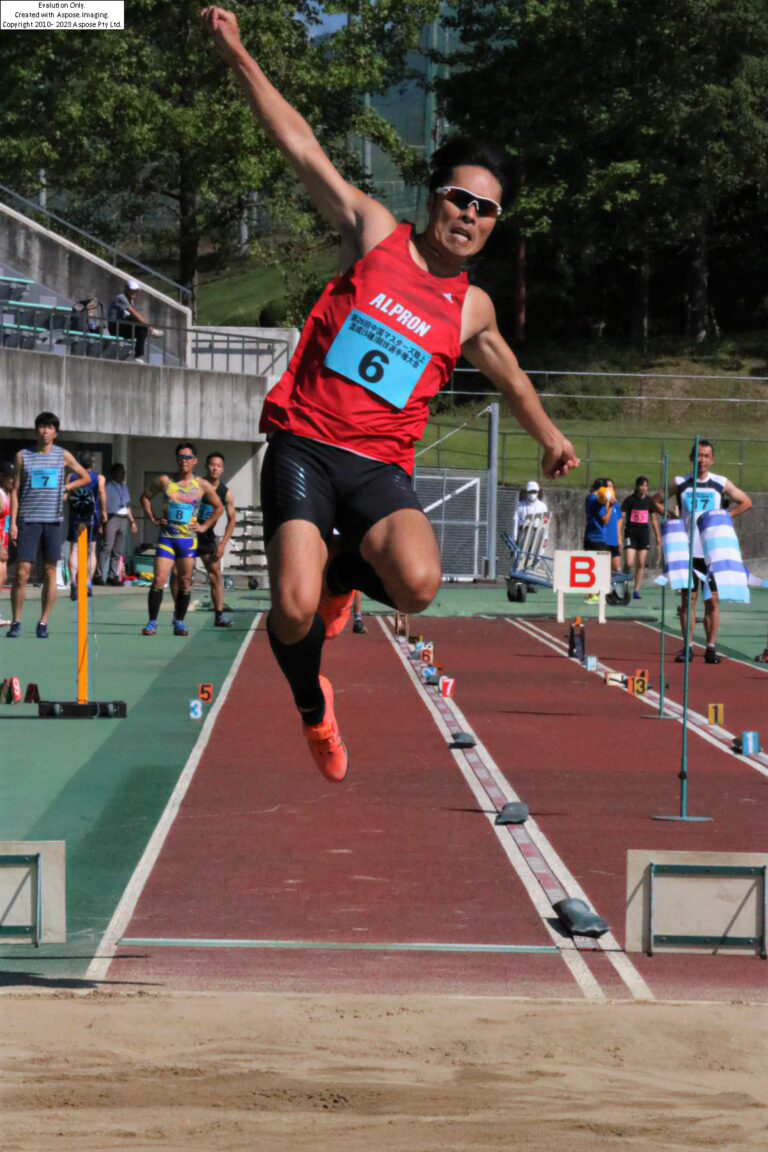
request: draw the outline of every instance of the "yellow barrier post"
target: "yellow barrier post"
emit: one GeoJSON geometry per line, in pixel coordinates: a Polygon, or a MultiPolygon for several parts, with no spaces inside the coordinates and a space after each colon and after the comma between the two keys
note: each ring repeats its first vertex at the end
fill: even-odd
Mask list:
{"type": "Polygon", "coordinates": [[[87,523],[82,523],[78,525],[77,548],[78,561],[77,594],[77,704],[84,704],[88,702],[88,574],[89,562],[88,529],[87,523]]]}

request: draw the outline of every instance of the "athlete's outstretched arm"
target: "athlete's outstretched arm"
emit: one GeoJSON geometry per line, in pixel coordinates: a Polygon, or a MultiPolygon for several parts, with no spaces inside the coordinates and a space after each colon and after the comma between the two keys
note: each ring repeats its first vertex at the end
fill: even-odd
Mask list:
{"type": "Polygon", "coordinates": [[[243,46],[235,14],[218,7],[207,7],[201,13],[203,29],[212,36],[220,53],[234,73],[247,95],[253,112],[270,139],[289,161],[320,213],[341,236],[359,250],[354,258],[368,251],[388,235],[396,227],[396,221],[387,209],[344,179],[324,152],[307,122],[272,85],[260,67],[243,46]]]}
{"type": "Polygon", "coordinates": [[[506,399],[513,414],[522,427],[539,443],[543,450],[542,469],[545,475],[552,478],[567,474],[569,470],[578,466],[580,462],[569,440],[559,431],[546,414],[527,374],[521,369],[513,352],[498,330],[493,304],[485,292],[473,287],[468,292],[463,319],[462,351],[466,358],[488,378],[506,399]]]}

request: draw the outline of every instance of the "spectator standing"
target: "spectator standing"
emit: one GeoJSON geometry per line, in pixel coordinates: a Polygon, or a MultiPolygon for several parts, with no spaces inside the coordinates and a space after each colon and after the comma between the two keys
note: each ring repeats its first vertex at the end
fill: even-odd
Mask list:
{"type": "MultiPolygon", "coordinates": [[[[608,541],[608,533],[612,515],[611,510],[615,499],[607,478],[599,477],[593,481],[590,492],[585,501],[585,531],[583,545],[584,551],[611,551],[608,541]]],[[[585,598],[587,603],[597,603],[600,595],[594,594],[585,598]]]]}
{"type": "Polygon", "coordinates": [[[621,603],[625,604],[629,602],[628,596],[618,597],[617,588],[622,571],[623,513],[619,505],[615,485],[613,479],[607,478],[606,484],[610,492],[611,499],[610,506],[610,517],[606,527],[607,547],[611,554],[612,584],[611,592],[606,598],[606,603],[616,606],[621,603]]]}
{"type": "MultiPolygon", "coordinates": [[[[78,453],[78,460],[89,476],[88,486],[93,494],[94,510],[93,515],[87,524],[88,538],[88,596],[92,591],[92,586],[97,560],[96,551],[97,537],[103,533],[107,517],[107,509],[104,477],[94,469],[95,458],[92,452],[85,451],[78,453]]],[[[68,537],[69,545],[70,599],[75,600],[77,595],[78,555],[78,537],[80,522],[74,519],[70,510],[68,537]]]]}
{"type": "Polygon", "coordinates": [[[108,330],[111,335],[126,338],[134,341],[134,360],[140,363],[145,363],[144,358],[148,334],[159,335],[158,329],[150,329],[148,320],[136,306],[136,301],[140,286],[136,280],[128,280],[123,291],[114,298],[109,307],[108,314],[108,330]]]}
{"type": "Polygon", "coordinates": [[[549,541],[548,525],[549,521],[549,512],[547,504],[541,497],[540,485],[534,480],[530,480],[527,484],[523,494],[520,499],[515,514],[515,540],[519,541],[526,520],[535,515],[540,514],[544,517],[543,522],[546,526],[542,546],[546,547],[549,541]]]}
{"type": "MultiPolygon", "coordinates": [[[[11,518],[11,494],[13,486],[13,465],[9,462],[5,461],[0,463],[0,591],[4,588],[7,576],[7,565],[9,557],[11,518]]],[[[1,608],[0,610],[0,626],[8,625],[12,622],[4,618],[1,608]]]]}
{"type": "Polygon", "coordinates": [[[583,545],[584,551],[608,551],[607,527],[611,518],[611,506],[613,502],[613,498],[608,486],[608,480],[601,477],[594,480],[590,492],[585,501],[585,531],[583,545]]]}
{"type": "MultiPolygon", "coordinates": [[[[688,589],[681,591],[680,619],[684,645],[675,658],[677,663],[685,663],[686,642],[689,646],[689,659],[693,658],[691,643],[694,624],[699,581],[708,581],[711,597],[704,602],[704,625],[706,640],[705,663],[718,664],[722,661],[716,650],[716,641],[719,624],[719,599],[716,584],[705,562],[702,543],[696,520],[702,513],[721,509],[727,497],[731,520],[752,509],[752,500],[726,477],[710,472],[714,459],[714,447],[708,439],[700,439],[696,464],[696,502],[693,510],[693,474],[675,477],[675,489],[678,513],[690,534],[691,516],[694,511],[693,552],[693,567],[694,579],[691,595],[690,634],[686,637],[686,622],[688,614],[688,589]]],[[[693,463],[693,449],[689,458],[693,463]]]]}
{"type": "Polygon", "coordinates": [[[110,470],[110,478],[106,484],[106,522],[104,530],[102,551],[99,560],[99,572],[94,578],[94,582],[119,587],[122,583],[119,572],[119,559],[125,556],[128,526],[133,536],[137,534],[138,528],[131,509],[131,497],[126,481],[126,469],[122,463],[115,463],[110,470]]]}
{"type": "Polygon", "coordinates": [[[16,570],[12,590],[12,622],[6,638],[20,638],[21,621],[31,567],[37,556],[38,548],[42,548],[44,571],[40,619],[36,631],[37,638],[48,638],[48,620],[57,596],[56,566],[61,557],[63,530],[63,505],[66,494],[88,483],[91,477],[78,461],[66,450],[55,444],[60,425],[58,417],[50,412],[42,412],[36,417],[35,428],[37,440],[35,448],[22,450],[15,456],[13,489],[11,496],[11,542],[16,545],[16,570]],[[75,474],[75,478],[65,483],[65,469],[75,474]]]}
{"type": "Polygon", "coordinates": [[[653,497],[649,496],[649,482],[646,476],[638,476],[635,482],[634,492],[625,498],[622,507],[625,522],[624,533],[624,549],[625,571],[628,575],[634,570],[634,587],[632,598],[636,600],[642,599],[640,592],[645,572],[652,529],[655,538],[657,549],[661,550],[661,540],[657,512],[657,505],[653,497]]]}

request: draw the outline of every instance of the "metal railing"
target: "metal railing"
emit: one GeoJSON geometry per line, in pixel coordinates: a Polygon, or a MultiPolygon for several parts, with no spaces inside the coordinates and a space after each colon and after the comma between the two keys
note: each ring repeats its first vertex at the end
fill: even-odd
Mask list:
{"type": "MultiPolygon", "coordinates": [[[[563,487],[586,487],[596,475],[610,476],[622,488],[632,488],[637,475],[646,474],[654,485],[660,475],[661,464],[666,454],[681,475],[689,469],[690,435],[634,433],[630,425],[613,432],[568,433],[581,462],[579,471],[557,484],[563,487]]],[[[487,460],[487,432],[481,427],[457,426],[434,416],[429,423],[424,444],[419,450],[419,466],[466,468],[484,468],[487,460]]],[[[727,476],[739,487],[751,492],[768,491],[768,439],[719,436],[714,438],[716,453],[714,470],[727,476]]],[[[499,484],[515,486],[534,478],[545,482],[541,465],[541,448],[521,429],[502,429],[500,433],[499,484]]]]}
{"type": "Polygon", "coordinates": [[[144,362],[154,366],[187,367],[205,371],[216,371],[262,376],[281,372],[287,366],[290,355],[290,340],[271,336],[267,338],[212,330],[200,331],[168,326],[151,327],[133,320],[110,322],[100,318],[88,321],[83,313],[76,313],[68,306],[16,300],[0,301],[0,346],[57,354],[123,361],[144,362]]]}
{"type": "Polygon", "coordinates": [[[113,266],[123,265],[127,263],[145,273],[149,278],[167,285],[172,288],[181,304],[186,304],[192,296],[190,288],[180,284],[153,269],[139,260],[77,226],[37,203],[21,195],[0,182],[0,190],[5,196],[9,196],[25,206],[26,214],[32,216],[40,216],[56,222],[60,226],[95,245],[108,255],[113,266]]]}

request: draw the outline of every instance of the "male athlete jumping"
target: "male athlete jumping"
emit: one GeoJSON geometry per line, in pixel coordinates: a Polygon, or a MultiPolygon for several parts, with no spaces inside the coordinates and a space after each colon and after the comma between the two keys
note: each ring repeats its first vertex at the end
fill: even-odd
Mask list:
{"type": "Polygon", "coordinates": [[[340,270],[312,309],[289,367],[265,401],[260,428],[270,437],[262,473],[262,505],[272,601],[267,627],[272,650],[292,690],[313,759],[328,780],[343,780],[349,760],[334,713],[332,685],[320,673],[323,642],[346,623],[355,589],[403,612],[422,612],[434,598],[442,576],[436,538],[412,488],[414,443],[421,437],[429,415],[429,402],[449,380],[460,354],[484,373],[507,399],[518,422],[542,445],[542,469],[547,477],[561,476],[579,463],[572,446],[547,417],[530,382],[498,330],[491,298],[468,281],[464,265],[483,248],[500,214],[504,188],[504,156],[491,148],[468,140],[452,140],[433,155],[428,204],[429,218],[423,233],[397,222],[388,209],[346,181],[327,158],[306,121],[276,90],[242,44],[234,14],[212,6],[202,12],[203,25],[245,91],[258,122],[291,165],[320,213],[340,235],[340,270]],[[335,525],[342,540],[328,547],[335,525]]]}

